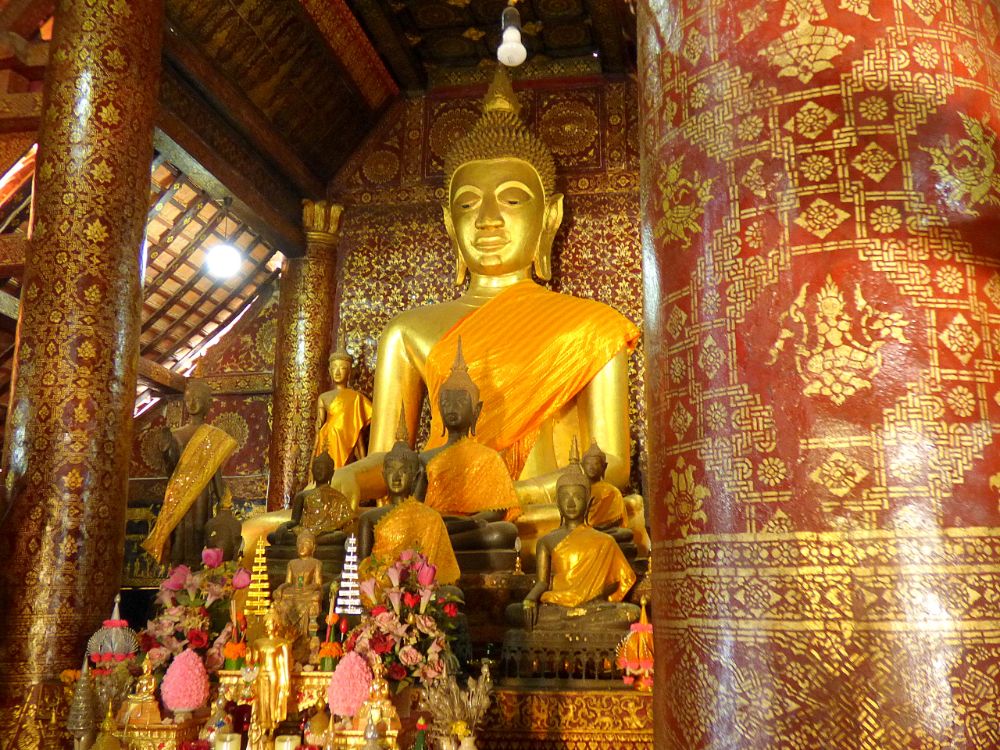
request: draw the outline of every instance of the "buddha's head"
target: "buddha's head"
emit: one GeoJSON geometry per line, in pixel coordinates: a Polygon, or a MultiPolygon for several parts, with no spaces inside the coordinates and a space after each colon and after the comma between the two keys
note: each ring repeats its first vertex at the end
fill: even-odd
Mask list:
{"type": "Polygon", "coordinates": [[[328,362],[329,373],[332,383],[337,386],[345,386],[349,381],[353,366],[353,359],[350,354],[346,349],[343,339],[339,339],[337,349],[330,356],[328,362]]]}
{"type": "Polygon", "coordinates": [[[606,455],[594,440],[589,449],[583,456],[581,460],[581,467],[591,482],[596,482],[603,479],[608,465],[606,455]]]}
{"type": "Polygon", "coordinates": [[[562,472],[557,480],[556,487],[556,501],[563,523],[570,522],[580,523],[586,518],[590,497],[590,482],[578,463],[571,463],[569,467],[562,472]]]}
{"type": "Polygon", "coordinates": [[[462,352],[462,343],[459,337],[456,357],[450,374],[441,387],[439,393],[439,408],[444,429],[447,433],[457,433],[463,436],[475,433],[475,428],[482,406],[478,387],[470,377],[462,352]]]}
{"type": "Polygon", "coordinates": [[[212,396],[212,392],[208,384],[201,380],[189,380],[185,388],[184,397],[184,405],[189,415],[193,416],[198,415],[203,416],[206,414],[211,403],[212,396]]]}
{"type": "Polygon", "coordinates": [[[383,476],[390,499],[401,499],[411,495],[420,471],[421,466],[419,455],[410,447],[404,412],[401,410],[399,427],[397,428],[396,441],[392,448],[385,456],[383,460],[383,476]]]}
{"type": "Polygon", "coordinates": [[[314,534],[307,529],[302,529],[298,534],[296,541],[296,547],[297,553],[300,558],[304,558],[311,557],[315,551],[316,545],[316,538],[314,534]]]}
{"type": "Polygon", "coordinates": [[[483,115],[468,134],[457,142],[444,161],[448,197],[444,209],[444,222],[457,257],[456,282],[462,283],[467,269],[481,276],[501,276],[525,271],[533,267],[536,275],[543,280],[551,278],[551,246],[563,218],[563,196],[555,192],[555,169],[552,155],[544,143],[527,129],[518,116],[520,106],[501,64],[485,99],[483,115]]]}
{"type": "Polygon", "coordinates": [[[322,485],[329,484],[335,472],[335,465],[332,457],[325,450],[313,459],[312,466],[312,475],[317,485],[322,485]]]}

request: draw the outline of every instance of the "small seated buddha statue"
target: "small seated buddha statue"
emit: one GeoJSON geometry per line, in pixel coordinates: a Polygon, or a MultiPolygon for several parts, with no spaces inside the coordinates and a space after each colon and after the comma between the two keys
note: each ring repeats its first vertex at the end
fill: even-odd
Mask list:
{"type": "Polygon", "coordinates": [[[353,509],[345,497],[329,485],[336,469],[334,459],[325,451],[313,458],[312,469],[314,485],[297,493],[292,501],[291,518],[268,535],[267,540],[274,545],[294,545],[298,536],[306,529],[313,534],[316,544],[323,546],[328,545],[343,546],[348,535],[343,531],[354,519],[353,509]]]}
{"type": "Polygon", "coordinates": [[[310,639],[316,636],[318,629],[317,619],[321,611],[322,596],[324,591],[321,564],[313,555],[316,546],[314,534],[306,528],[298,534],[297,545],[298,559],[289,561],[287,568],[286,581],[277,588],[274,593],[275,604],[289,612],[294,618],[299,635],[310,639]]]}
{"type": "Polygon", "coordinates": [[[205,525],[204,530],[206,547],[220,549],[223,553],[223,560],[228,561],[236,560],[241,550],[242,542],[241,523],[237,518],[233,510],[232,495],[227,493],[220,500],[215,514],[205,525]]]}
{"type": "Polygon", "coordinates": [[[328,454],[337,469],[366,455],[364,433],[371,419],[372,404],[366,396],[348,387],[354,362],[341,337],[337,349],[329,358],[329,373],[333,388],[321,394],[317,401],[316,437],[313,456],[328,454]]]}
{"type": "Polygon", "coordinates": [[[445,444],[422,453],[420,457],[425,468],[424,479],[418,487],[417,494],[424,496],[424,503],[442,513],[455,550],[513,549],[517,534],[516,525],[504,520],[509,511],[516,512],[520,505],[514,485],[503,459],[496,451],[475,441],[475,428],[483,405],[479,397],[479,389],[467,373],[460,340],[450,376],[444,381],[439,392],[439,406],[447,439],[445,444]]]}
{"type": "Polygon", "coordinates": [[[151,660],[147,657],[143,663],[143,671],[136,683],[134,692],[127,696],[120,709],[118,720],[120,724],[127,726],[144,726],[162,723],[162,719],[158,702],[155,695],[156,679],[152,672],[151,660]]]}
{"type": "Polygon", "coordinates": [[[421,473],[421,463],[418,454],[410,448],[404,425],[401,419],[401,432],[397,433],[397,442],[385,456],[383,462],[383,474],[388,493],[388,503],[384,506],[366,511],[360,517],[358,523],[358,550],[363,570],[372,565],[373,559],[384,565],[392,564],[406,549],[415,549],[424,555],[437,569],[437,582],[450,585],[459,579],[460,571],[445,524],[439,513],[414,497],[413,492],[421,473]]]}
{"type": "Polygon", "coordinates": [[[639,616],[638,606],[622,602],[636,580],[635,574],[616,542],[611,536],[587,525],[588,501],[590,497],[590,481],[578,463],[571,463],[557,481],[557,503],[561,518],[561,526],[539,539],[537,547],[537,582],[522,602],[510,605],[507,610],[508,622],[529,631],[536,629],[564,631],[569,628],[606,629],[610,627],[625,629],[639,616]]]}
{"type": "Polygon", "coordinates": [[[618,488],[603,479],[607,466],[606,456],[594,440],[590,447],[580,460],[580,466],[591,483],[590,490],[591,497],[587,515],[587,523],[592,527],[612,536],[629,559],[634,558],[638,554],[632,532],[629,528],[627,513],[622,493],[618,488]]]}

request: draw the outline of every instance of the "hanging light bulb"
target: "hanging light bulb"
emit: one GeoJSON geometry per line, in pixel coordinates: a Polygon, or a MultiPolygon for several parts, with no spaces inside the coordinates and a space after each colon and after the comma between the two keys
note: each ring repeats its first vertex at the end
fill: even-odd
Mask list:
{"type": "Polygon", "coordinates": [[[521,38],[521,24],[519,12],[515,6],[511,5],[504,9],[501,20],[502,36],[502,41],[497,50],[497,58],[499,62],[509,67],[518,66],[526,60],[527,52],[521,38]]]}
{"type": "MultiPolygon", "coordinates": [[[[207,249],[205,260],[208,273],[218,279],[226,279],[235,276],[240,270],[243,260],[243,255],[238,248],[227,242],[220,242],[207,249]]],[[[221,223],[223,236],[228,238],[229,210],[232,198],[227,196],[222,202],[223,219],[221,223]]]]}

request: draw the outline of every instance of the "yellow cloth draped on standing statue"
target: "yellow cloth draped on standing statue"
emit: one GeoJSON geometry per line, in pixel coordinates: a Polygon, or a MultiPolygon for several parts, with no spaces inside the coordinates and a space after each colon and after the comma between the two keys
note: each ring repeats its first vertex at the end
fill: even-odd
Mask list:
{"type": "MultiPolygon", "coordinates": [[[[161,564],[165,558],[167,545],[171,533],[194,503],[221,466],[238,447],[237,442],[223,430],[203,423],[193,434],[181,454],[176,467],[167,484],[163,504],[152,530],[141,546],[161,564]]],[[[231,495],[227,487],[224,494],[231,495]]]]}
{"type": "Polygon", "coordinates": [[[587,520],[590,525],[596,527],[613,526],[627,527],[627,517],[625,503],[621,492],[618,488],[603,480],[591,484],[591,504],[589,508],[587,520]]]}
{"type": "Polygon", "coordinates": [[[551,582],[549,590],[541,594],[541,601],[568,607],[575,607],[600,597],[613,585],[618,585],[606,599],[613,602],[621,601],[635,582],[637,577],[615,541],[610,535],[587,526],[578,526],[557,544],[551,554],[551,582]]]}
{"type": "Polygon", "coordinates": [[[458,322],[434,346],[427,357],[425,374],[432,419],[427,449],[443,444],[444,440],[438,398],[440,387],[450,374],[460,336],[469,375],[480,389],[483,408],[475,430],[477,441],[501,453],[513,478],[518,478],[543,422],[572,400],[621,349],[633,350],[640,333],[634,324],[618,312],[601,303],[549,291],[530,281],[522,281],[512,286],[458,322]]]}
{"type": "Polygon", "coordinates": [[[370,423],[372,412],[372,405],[369,399],[356,391],[344,388],[340,390],[326,407],[326,419],[317,433],[314,450],[314,457],[325,451],[330,455],[334,462],[335,468],[341,468],[348,462],[364,427],[370,423]]]}
{"type": "Polygon", "coordinates": [[[501,510],[519,507],[519,501],[506,464],[497,452],[469,438],[464,438],[431,457],[426,467],[427,489],[425,504],[442,514],[471,515],[482,511],[501,510]]]}
{"type": "Polygon", "coordinates": [[[412,549],[421,552],[437,569],[436,581],[442,584],[451,584],[458,580],[460,571],[445,524],[438,512],[412,497],[400,503],[377,522],[374,532],[375,537],[371,557],[362,564],[358,574],[364,577],[365,572],[371,573],[371,559],[375,559],[384,565],[392,565],[405,550],[412,549]]]}

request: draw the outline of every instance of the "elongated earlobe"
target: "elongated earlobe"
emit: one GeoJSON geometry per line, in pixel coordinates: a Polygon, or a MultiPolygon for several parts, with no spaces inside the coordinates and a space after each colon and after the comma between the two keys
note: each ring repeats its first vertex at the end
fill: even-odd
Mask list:
{"type": "Polygon", "coordinates": [[[448,205],[443,205],[443,215],[445,227],[454,252],[456,261],[455,272],[455,281],[456,287],[464,283],[467,271],[467,266],[462,256],[458,243],[449,207],[448,205]]]}

